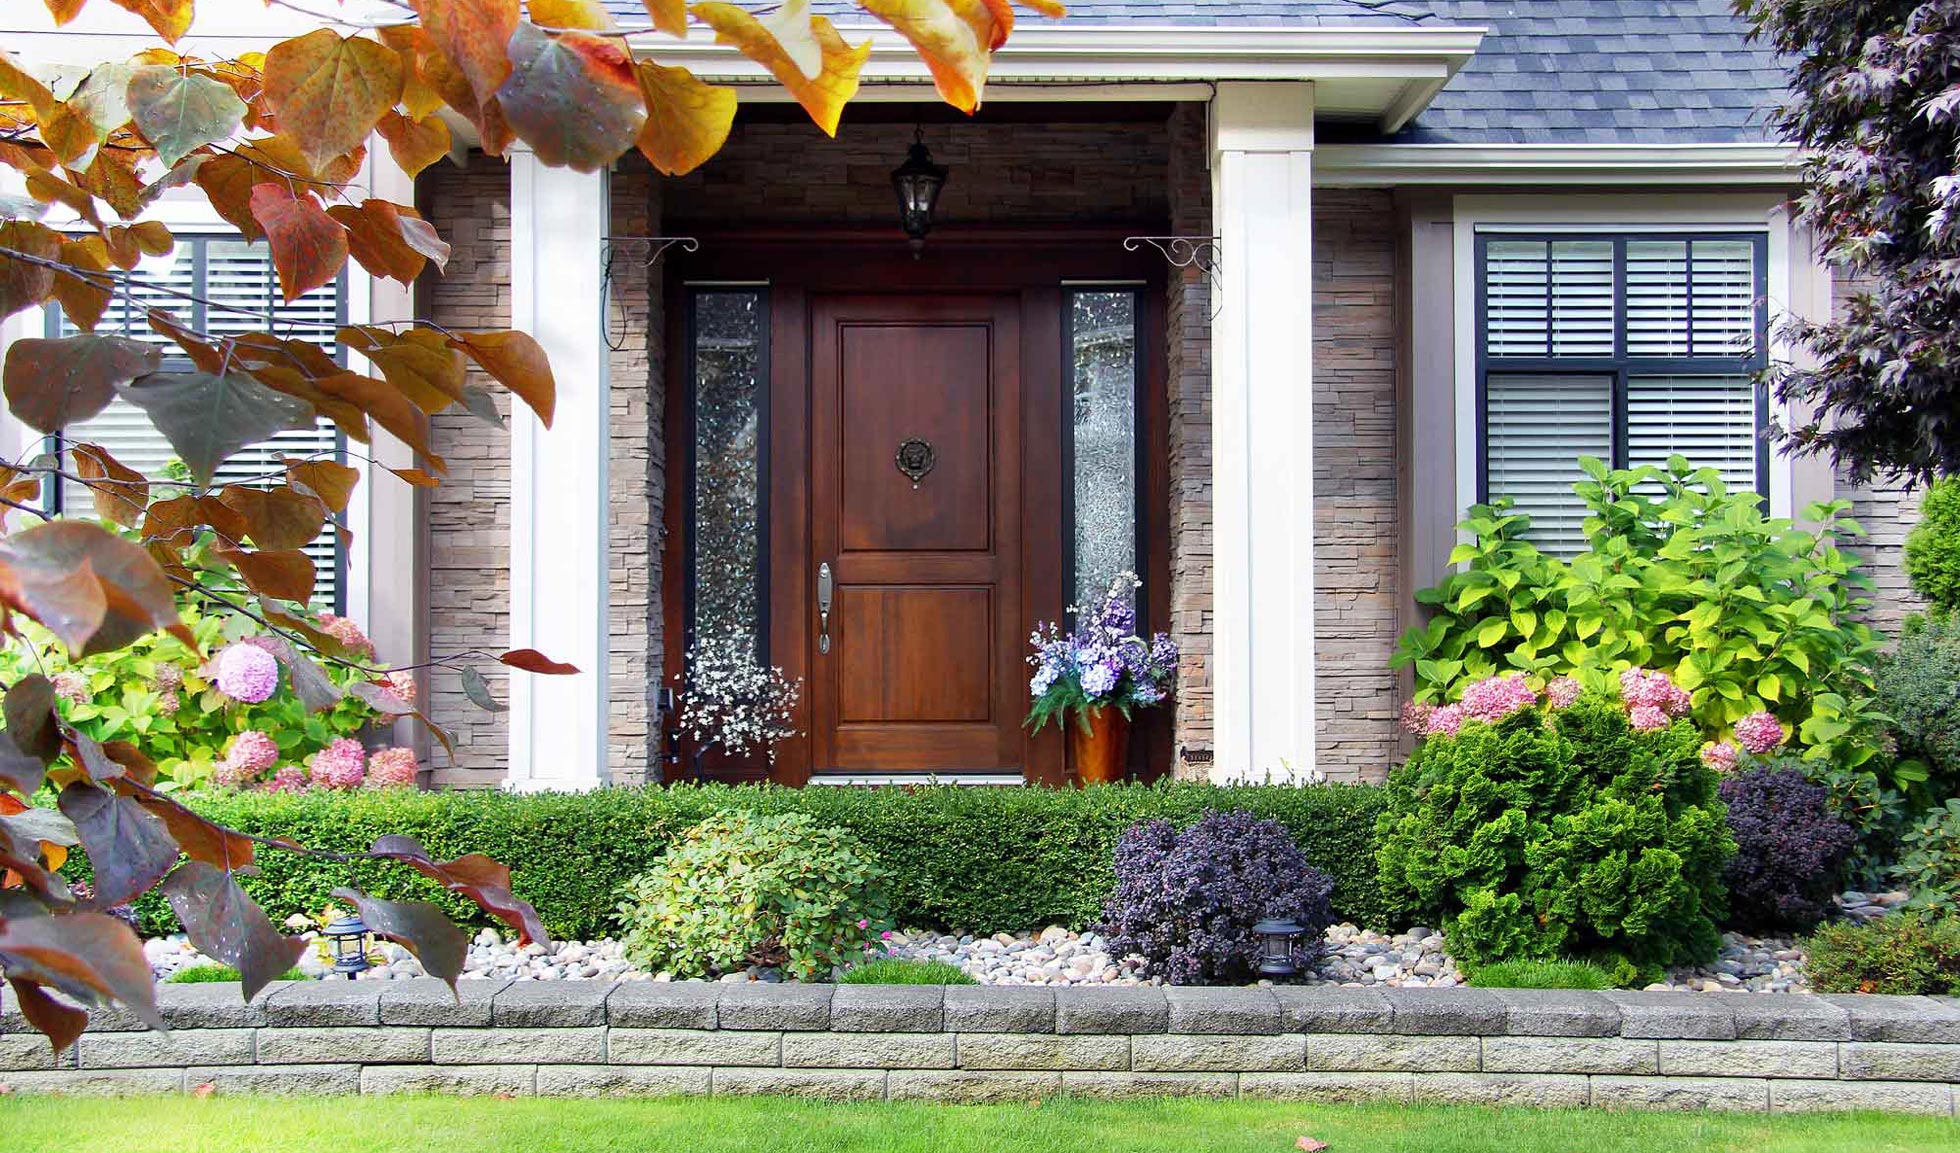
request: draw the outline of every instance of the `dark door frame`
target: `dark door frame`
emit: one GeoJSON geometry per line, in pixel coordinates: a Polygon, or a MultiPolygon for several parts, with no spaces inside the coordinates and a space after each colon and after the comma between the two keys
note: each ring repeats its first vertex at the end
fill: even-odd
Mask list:
{"type": "MultiPolygon", "coordinates": [[[[814,640],[810,546],[810,297],[837,294],[1015,294],[1021,311],[1023,613],[1033,622],[1063,616],[1064,484],[1064,302],[1067,289],[1127,283],[1140,285],[1142,390],[1138,415],[1144,444],[1142,484],[1147,510],[1144,565],[1150,629],[1169,629],[1169,502],[1164,267],[1152,251],[1124,252],[1124,236],[1162,232],[1161,223],[1118,227],[964,227],[935,230],[921,259],[914,260],[896,230],[853,227],[731,231],[666,221],[665,233],[699,237],[697,253],[670,253],[665,271],[666,501],[662,564],[663,684],[679,691],[685,639],[688,405],[687,290],[694,285],[766,285],[768,337],[764,465],[769,659],[792,677],[807,677],[814,640]]],[[[781,744],[775,764],[709,761],[707,772],[716,779],[806,784],[812,775],[808,692],[799,699],[799,738],[781,744]]],[[[1172,755],[1169,710],[1159,709],[1138,727],[1131,769],[1143,780],[1163,774],[1172,755]]],[[[1052,728],[1028,740],[1024,777],[1029,783],[1068,784],[1062,736],[1052,728]]],[[[672,717],[662,717],[661,746],[667,748],[672,717]]]]}

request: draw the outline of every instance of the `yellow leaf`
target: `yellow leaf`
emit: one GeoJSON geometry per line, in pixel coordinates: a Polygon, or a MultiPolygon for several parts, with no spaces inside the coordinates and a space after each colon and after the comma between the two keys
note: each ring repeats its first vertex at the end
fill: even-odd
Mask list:
{"type": "Polygon", "coordinates": [[[746,10],[729,3],[712,0],[695,5],[691,11],[716,31],[717,42],[732,45],[748,57],[767,67],[828,135],[834,135],[844,105],[857,93],[859,74],[871,51],[870,41],[851,49],[825,16],[812,17],[811,28],[821,50],[822,68],[813,80],[802,72],[773,33],[746,10]]]}
{"type": "Polygon", "coordinates": [[[703,83],[682,67],[665,67],[646,60],[636,65],[639,83],[649,113],[635,144],[660,173],[670,176],[685,175],[709,159],[722,147],[730,131],[739,101],[735,89],[703,83]]]}
{"type": "Polygon", "coordinates": [[[571,29],[591,31],[613,31],[618,27],[602,4],[594,0],[528,0],[530,18],[535,24],[552,29],[571,29]]]}
{"type": "Polygon", "coordinates": [[[112,2],[144,19],[166,42],[174,45],[189,28],[193,17],[193,0],[112,0],[112,2]]]}
{"type": "Polygon", "coordinates": [[[520,331],[509,330],[454,334],[450,341],[451,346],[461,350],[532,409],[546,428],[551,426],[555,404],[555,383],[545,351],[531,336],[520,331]]]}
{"type": "Polygon", "coordinates": [[[447,125],[436,116],[413,119],[391,110],[383,116],[377,127],[378,132],[388,143],[391,156],[404,171],[412,177],[447,154],[451,146],[451,136],[447,125]]]}
{"type": "Polygon", "coordinates": [[[992,50],[1005,42],[1013,23],[1011,8],[1001,0],[861,0],[864,9],[892,26],[914,46],[934,77],[939,95],[948,103],[970,114],[977,108],[983,92],[992,50]]]}
{"type": "Polygon", "coordinates": [[[279,120],[282,132],[294,140],[316,172],[360,145],[382,116],[402,98],[404,69],[398,53],[371,39],[343,36],[326,28],[277,44],[268,52],[263,90],[279,120]]]}
{"type": "Polygon", "coordinates": [[[687,6],[685,0],[641,0],[657,30],[677,38],[685,39],[687,28],[687,6]]]}

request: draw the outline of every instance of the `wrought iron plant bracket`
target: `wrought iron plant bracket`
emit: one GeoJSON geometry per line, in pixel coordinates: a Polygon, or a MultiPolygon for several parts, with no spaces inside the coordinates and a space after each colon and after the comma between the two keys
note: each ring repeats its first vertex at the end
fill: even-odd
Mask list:
{"type": "Polygon", "coordinates": [[[606,311],[605,339],[609,349],[616,352],[625,348],[625,333],[615,340],[610,315],[612,301],[611,292],[616,264],[623,250],[638,250],[641,267],[650,268],[661,259],[668,250],[677,247],[684,253],[697,252],[700,246],[697,238],[689,236],[622,236],[605,236],[602,269],[602,306],[606,311]]]}

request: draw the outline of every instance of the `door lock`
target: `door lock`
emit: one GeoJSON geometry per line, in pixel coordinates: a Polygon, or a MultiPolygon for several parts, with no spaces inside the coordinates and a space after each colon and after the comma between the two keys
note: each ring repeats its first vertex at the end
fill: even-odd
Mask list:
{"type": "Polygon", "coordinates": [[[834,590],[834,580],[831,566],[826,562],[820,564],[817,575],[817,602],[820,618],[820,635],[818,641],[818,650],[820,654],[828,654],[831,646],[828,624],[834,590]]]}

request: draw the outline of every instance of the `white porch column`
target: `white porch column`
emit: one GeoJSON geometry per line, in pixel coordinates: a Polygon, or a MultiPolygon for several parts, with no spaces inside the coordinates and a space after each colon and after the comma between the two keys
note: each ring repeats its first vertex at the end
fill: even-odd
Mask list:
{"type": "Polygon", "coordinates": [[[544,166],[520,144],[511,153],[511,325],[536,337],[549,356],[557,390],[554,423],[548,431],[521,402],[511,405],[510,643],[513,648],[530,647],[581,669],[576,676],[553,677],[513,672],[509,679],[509,788],[524,790],[592,788],[607,781],[607,528],[608,360],[603,339],[602,262],[609,215],[607,176],[544,166]]]}
{"type": "Polygon", "coordinates": [[[1311,193],[1314,98],[1312,84],[1300,82],[1221,82],[1209,108],[1214,227],[1220,239],[1220,271],[1211,356],[1213,406],[1215,781],[1305,779],[1315,765],[1311,193]]]}

